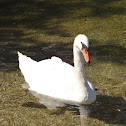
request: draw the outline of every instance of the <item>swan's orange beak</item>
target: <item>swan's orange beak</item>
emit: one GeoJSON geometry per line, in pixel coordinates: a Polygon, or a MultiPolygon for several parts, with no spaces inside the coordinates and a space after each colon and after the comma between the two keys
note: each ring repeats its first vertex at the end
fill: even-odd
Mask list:
{"type": "Polygon", "coordinates": [[[89,53],[85,47],[82,51],[84,58],[87,63],[90,63],[90,58],[89,53]]]}

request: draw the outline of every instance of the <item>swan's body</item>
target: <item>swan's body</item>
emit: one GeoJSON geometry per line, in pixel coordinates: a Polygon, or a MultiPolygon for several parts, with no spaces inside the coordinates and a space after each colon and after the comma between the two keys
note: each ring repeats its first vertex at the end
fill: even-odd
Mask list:
{"type": "Polygon", "coordinates": [[[79,35],[75,38],[74,45],[74,67],[64,62],[59,58],[57,57],[53,57],[50,59],[48,59],[37,62],[26,56],[18,52],[19,58],[19,66],[24,76],[25,80],[29,85],[31,90],[35,91],[41,94],[64,100],[87,104],[93,102],[96,98],[96,97],[93,86],[92,85],[86,78],[84,68],[84,60],[83,55],[81,51],[83,48],[81,44],[83,43],[88,49],[88,40],[86,36],[84,35],[79,35]]]}

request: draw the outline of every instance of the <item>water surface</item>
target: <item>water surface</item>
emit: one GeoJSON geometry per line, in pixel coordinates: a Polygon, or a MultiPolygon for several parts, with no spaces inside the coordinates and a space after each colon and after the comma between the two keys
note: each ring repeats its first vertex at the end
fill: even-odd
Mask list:
{"type": "Polygon", "coordinates": [[[32,126],[40,125],[48,126],[52,125],[57,126],[73,126],[77,125],[102,126],[111,126],[126,125],[126,75],[126,37],[126,0],[86,0],[85,1],[79,0],[67,0],[63,1],[53,0],[31,0],[23,1],[9,0],[5,2],[1,1],[0,4],[0,66],[0,124],[3,126],[19,126],[17,125],[32,126]],[[37,61],[49,58],[54,55],[60,57],[64,61],[73,65],[73,54],[72,49],[74,37],[81,33],[82,33],[88,36],[90,41],[90,47],[91,63],[89,66],[85,63],[86,74],[87,78],[94,86],[96,89],[97,99],[95,103],[89,106],[78,106],[62,104],[55,108],[51,109],[49,105],[43,103],[40,104],[38,99],[30,92],[25,93],[25,91],[22,87],[22,84],[25,83],[24,79],[18,67],[18,63],[17,50],[37,61]],[[88,113],[88,117],[85,118],[86,113],[88,113]]]}

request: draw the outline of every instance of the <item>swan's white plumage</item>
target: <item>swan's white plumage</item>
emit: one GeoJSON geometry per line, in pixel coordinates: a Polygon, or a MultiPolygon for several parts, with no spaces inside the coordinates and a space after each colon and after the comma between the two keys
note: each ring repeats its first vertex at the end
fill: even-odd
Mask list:
{"type": "Polygon", "coordinates": [[[80,86],[78,83],[77,78],[76,80],[75,68],[67,63],[63,62],[60,58],[56,57],[53,57],[50,59],[43,60],[38,62],[31,59],[31,58],[24,55],[19,52],[18,51],[19,61],[19,66],[24,76],[25,80],[29,85],[30,86],[30,90],[32,90],[42,94],[50,96],[55,98],[82,103],[90,103],[94,101],[96,97],[94,91],[94,89],[91,83],[86,80],[86,83],[88,83],[88,86],[85,88],[85,85],[81,84],[84,88],[80,88],[80,86]]]}

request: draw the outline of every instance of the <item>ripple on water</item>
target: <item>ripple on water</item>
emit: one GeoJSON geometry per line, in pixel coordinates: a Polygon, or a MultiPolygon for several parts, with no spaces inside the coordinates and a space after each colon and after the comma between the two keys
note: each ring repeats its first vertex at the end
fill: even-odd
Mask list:
{"type": "Polygon", "coordinates": [[[55,50],[56,44],[54,44],[56,43],[52,44],[49,46],[42,47],[41,50],[44,51],[52,52],[56,52],[56,48],[55,50]]]}
{"type": "Polygon", "coordinates": [[[15,35],[13,33],[9,33],[5,32],[7,33],[0,33],[0,36],[2,39],[11,38],[15,35]]]}
{"type": "Polygon", "coordinates": [[[16,70],[16,69],[18,65],[18,63],[5,63],[1,62],[0,65],[0,71],[7,72],[5,71],[12,70],[16,70]]]}

